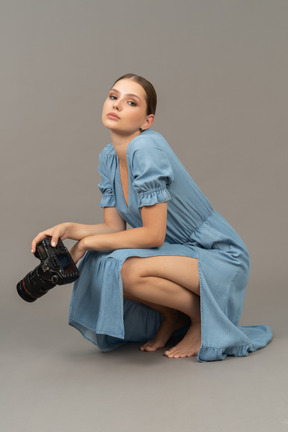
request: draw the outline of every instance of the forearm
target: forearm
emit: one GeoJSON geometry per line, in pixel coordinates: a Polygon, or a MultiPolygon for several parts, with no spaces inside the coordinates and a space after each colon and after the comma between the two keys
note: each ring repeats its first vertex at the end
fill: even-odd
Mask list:
{"type": "Polygon", "coordinates": [[[115,233],[119,231],[121,227],[118,227],[110,225],[104,223],[102,224],[90,225],[75,223],[69,223],[68,221],[67,226],[67,238],[69,238],[75,240],[80,240],[87,237],[104,234],[102,235],[105,235],[115,233]]]}
{"type": "MultiPolygon", "coordinates": [[[[76,263],[82,258],[86,251],[90,250],[103,251],[111,251],[119,249],[141,249],[159,247],[163,245],[166,236],[167,214],[167,201],[150,207],[142,207],[141,212],[143,227],[133,228],[129,230],[119,229],[113,232],[103,232],[92,235],[88,235],[80,240],[73,247],[70,251],[72,257],[76,263]]],[[[117,224],[107,224],[110,225],[121,227],[119,219],[117,224]]],[[[109,218],[106,218],[105,222],[109,222],[109,218]]]]}
{"type": "Polygon", "coordinates": [[[88,236],[82,239],[79,245],[79,247],[86,251],[90,250],[109,251],[118,249],[147,248],[159,247],[163,244],[163,240],[162,236],[158,235],[157,231],[153,231],[147,227],[141,227],[115,233],[100,233],[102,234],[88,236]]]}

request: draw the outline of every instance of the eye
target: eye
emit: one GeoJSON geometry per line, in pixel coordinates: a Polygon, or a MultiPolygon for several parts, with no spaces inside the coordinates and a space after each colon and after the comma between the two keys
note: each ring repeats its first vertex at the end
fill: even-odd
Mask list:
{"type": "Polygon", "coordinates": [[[115,100],[118,98],[116,96],[112,94],[113,95],[109,95],[109,97],[111,100],[115,100]]]}
{"type": "Polygon", "coordinates": [[[137,106],[137,104],[133,101],[128,101],[128,104],[132,106],[137,106]]]}

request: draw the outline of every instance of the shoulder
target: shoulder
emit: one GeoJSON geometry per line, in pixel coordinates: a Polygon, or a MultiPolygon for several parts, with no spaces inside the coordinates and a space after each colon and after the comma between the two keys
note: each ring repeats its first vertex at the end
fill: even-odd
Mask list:
{"type": "Polygon", "coordinates": [[[104,149],[100,152],[99,157],[99,166],[98,168],[100,172],[109,172],[111,173],[115,171],[117,163],[117,157],[116,153],[112,144],[108,144],[108,145],[104,147],[104,149]]]}
{"type": "Polygon", "coordinates": [[[155,152],[163,151],[165,152],[169,147],[169,145],[163,136],[159,133],[149,129],[149,130],[143,132],[138,136],[131,141],[128,147],[127,152],[127,158],[130,159],[135,155],[135,153],[150,155],[152,157],[155,152]]]}
{"type": "Polygon", "coordinates": [[[139,180],[147,182],[158,177],[164,177],[172,180],[174,177],[170,154],[171,154],[169,145],[162,135],[156,132],[149,130],[147,130],[130,142],[127,151],[127,160],[129,168],[131,171],[133,176],[139,180]]]}
{"type": "Polygon", "coordinates": [[[107,145],[106,145],[99,155],[99,160],[100,164],[106,164],[110,165],[115,162],[115,161],[117,157],[115,150],[112,143],[107,145]]]}
{"type": "Polygon", "coordinates": [[[107,145],[106,145],[100,153],[99,156],[100,159],[110,157],[115,157],[116,155],[116,153],[112,143],[107,145]]]}

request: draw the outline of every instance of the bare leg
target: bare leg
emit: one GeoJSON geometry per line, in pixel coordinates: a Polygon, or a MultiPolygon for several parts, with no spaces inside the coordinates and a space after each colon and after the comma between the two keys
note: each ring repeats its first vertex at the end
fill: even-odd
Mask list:
{"type": "Polygon", "coordinates": [[[163,317],[163,319],[156,334],[154,338],[146,342],[140,349],[142,351],[146,351],[151,352],[164,347],[175,331],[176,331],[189,326],[190,322],[190,318],[184,314],[174,309],[169,308],[164,306],[154,304],[131,296],[125,295],[125,298],[142,303],[151,308],[161,313],[163,317]]]}
{"type": "MultiPolygon", "coordinates": [[[[198,261],[194,258],[175,256],[156,256],[158,257],[140,258],[129,258],[124,264],[122,268],[122,276],[124,288],[124,295],[132,296],[140,301],[162,306],[182,312],[191,319],[192,324],[182,341],[173,348],[164,353],[170,358],[175,358],[192,356],[197,355],[200,347],[201,341],[200,292],[198,269],[198,261]]],[[[165,329],[166,336],[160,337],[156,336],[150,343],[153,349],[159,347],[167,342],[167,334],[171,335],[176,330],[174,318],[174,329],[171,334],[171,324],[170,327],[170,334],[165,329]]]]}

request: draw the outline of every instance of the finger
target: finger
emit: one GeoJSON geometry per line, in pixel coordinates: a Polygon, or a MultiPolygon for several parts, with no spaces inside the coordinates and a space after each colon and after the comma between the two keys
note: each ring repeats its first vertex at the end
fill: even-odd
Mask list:
{"type": "Polygon", "coordinates": [[[60,233],[58,231],[54,231],[56,232],[53,232],[51,240],[51,245],[52,247],[56,247],[57,244],[60,236],[60,233]]]}
{"type": "Polygon", "coordinates": [[[46,237],[46,234],[44,232],[40,232],[32,241],[31,246],[31,252],[35,254],[36,248],[37,243],[38,243],[46,237]]]}

